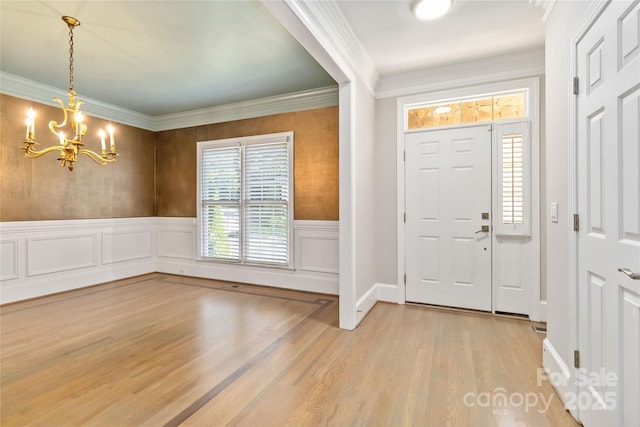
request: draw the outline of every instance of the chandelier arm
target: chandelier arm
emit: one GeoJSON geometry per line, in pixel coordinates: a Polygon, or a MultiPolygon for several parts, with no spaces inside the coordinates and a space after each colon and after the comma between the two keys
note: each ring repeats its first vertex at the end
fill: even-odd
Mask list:
{"type": "Polygon", "coordinates": [[[51,152],[58,152],[63,153],[66,149],[62,146],[54,146],[48,147],[42,150],[35,150],[32,148],[32,144],[30,144],[22,149],[26,151],[24,152],[24,156],[30,158],[37,158],[51,152]]]}
{"type": "Polygon", "coordinates": [[[60,125],[55,121],[50,121],[48,126],[51,133],[57,136],[57,132],[53,129],[56,128],[61,128],[65,126],[66,126],[68,117],[67,110],[62,100],[58,98],[54,98],[54,101],[58,102],[63,112],[63,121],[60,125]]]}
{"type": "Polygon", "coordinates": [[[80,149],[77,154],[83,154],[87,156],[92,160],[99,165],[105,165],[108,163],[115,161],[115,157],[109,158],[103,157],[95,152],[91,150],[84,149],[80,149]]]}

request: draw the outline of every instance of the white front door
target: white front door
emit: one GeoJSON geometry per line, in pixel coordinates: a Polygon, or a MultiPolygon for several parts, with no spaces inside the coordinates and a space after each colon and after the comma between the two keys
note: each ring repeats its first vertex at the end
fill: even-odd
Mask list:
{"type": "Polygon", "coordinates": [[[491,208],[491,125],[484,125],[405,134],[406,162],[405,166],[406,182],[406,301],[491,311],[491,220],[489,216],[491,208]],[[485,220],[482,216],[483,212],[488,216],[485,220]]]}
{"type": "Polygon", "coordinates": [[[577,44],[576,57],[579,82],[579,93],[577,103],[577,196],[579,219],[577,257],[578,299],[578,341],[580,360],[578,375],[579,392],[575,403],[584,426],[598,425],[640,426],[640,281],[632,273],[640,274],[640,124],[640,12],[637,1],[612,1],[577,44]]]}

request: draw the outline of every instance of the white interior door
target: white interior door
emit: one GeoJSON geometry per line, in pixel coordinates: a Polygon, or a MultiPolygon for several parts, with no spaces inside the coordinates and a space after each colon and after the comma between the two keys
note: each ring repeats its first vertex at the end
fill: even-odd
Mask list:
{"type": "Polygon", "coordinates": [[[491,221],[488,215],[491,211],[491,125],[477,126],[405,134],[406,162],[405,166],[406,182],[405,192],[406,208],[406,301],[491,311],[491,221]],[[487,214],[486,220],[481,217],[483,213],[487,214]],[[480,231],[484,225],[487,231],[480,231]]]}
{"type": "Polygon", "coordinates": [[[640,279],[640,275],[634,280],[632,273],[640,274],[640,131],[640,34],[638,1],[611,1],[578,43],[576,57],[580,89],[577,102],[577,193],[579,218],[577,274],[578,280],[578,298],[580,369],[578,378],[580,387],[576,403],[583,425],[613,425],[640,426],[640,279]]]}

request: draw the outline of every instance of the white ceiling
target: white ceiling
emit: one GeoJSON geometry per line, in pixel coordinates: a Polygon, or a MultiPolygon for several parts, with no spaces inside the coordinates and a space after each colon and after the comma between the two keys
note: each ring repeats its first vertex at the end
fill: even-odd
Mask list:
{"type": "Polygon", "coordinates": [[[543,9],[528,0],[455,0],[452,9],[443,18],[433,21],[418,21],[410,10],[411,0],[342,0],[339,5],[345,17],[382,76],[417,70],[423,68],[501,55],[544,46],[543,9]]]}
{"type": "MultiPolygon", "coordinates": [[[[75,31],[75,89],[81,97],[91,98],[153,116],[186,111],[334,85],[334,81],[266,9],[259,1],[238,0],[188,1],[13,1],[1,0],[0,5],[0,70],[57,88],[66,89],[68,84],[68,55],[67,28],[60,18],[63,14],[73,16],[83,23],[75,31]]],[[[340,9],[382,76],[544,46],[543,10],[526,0],[485,1],[481,0],[456,0],[450,13],[439,21],[419,22],[410,14],[410,0],[338,0],[340,9]]]]}

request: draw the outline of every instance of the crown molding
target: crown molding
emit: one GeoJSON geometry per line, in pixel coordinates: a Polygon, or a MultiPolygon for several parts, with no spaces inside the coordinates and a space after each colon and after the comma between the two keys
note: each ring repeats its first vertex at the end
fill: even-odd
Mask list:
{"type": "MultiPolygon", "coordinates": [[[[166,115],[153,116],[137,112],[89,98],[81,98],[86,102],[83,106],[83,112],[92,116],[155,132],[159,131],[189,127],[297,111],[333,106],[338,104],[338,86],[327,87],[268,97],[166,115]]],[[[33,81],[8,73],[0,72],[0,93],[52,106],[59,106],[52,99],[56,98],[67,99],[67,91],[33,81]]]]}
{"type": "Polygon", "coordinates": [[[328,87],[257,99],[201,109],[172,114],[163,115],[154,117],[154,130],[159,131],[203,125],[270,115],[333,106],[338,105],[338,86],[328,87]]]}
{"type": "MultiPolygon", "coordinates": [[[[67,91],[20,77],[12,74],[0,71],[0,93],[32,101],[51,106],[60,106],[52,99],[57,98],[64,100],[68,98],[67,91]]],[[[79,96],[85,103],[82,108],[84,112],[92,116],[152,131],[154,130],[154,119],[152,116],[130,110],[90,98],[79,96]]]]}
{"type": "Polygon", "coordinates": [[[552,10],[555,5],[557,1],[558,0],[529,0],[529,3],[538,6],[542,7],[543,11],[544,11],[542,19],[542,21],[546,23],[547,20],[552,11],[552,10]]]}
{"type": "Polygon", "coordinates": [[[537,49],[528,51],[452,64],[415,71],[380,77],[375,93],[376,98],[395,97],[458,87],[471,86],[488,83],[530,77],[544,74],[544,49],[537,49]]]}
{"type": "Polygon", "coordinates": [[[291,0],[284,0],[286,4],[333,58],[343,67],[347,66],[349,71],[343,70],[350,76],[357,75],[373,94],[379,76],[378,70],[359,40],[348,23],[335,0],[317,1],[291,0]]]}

